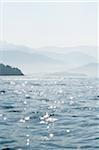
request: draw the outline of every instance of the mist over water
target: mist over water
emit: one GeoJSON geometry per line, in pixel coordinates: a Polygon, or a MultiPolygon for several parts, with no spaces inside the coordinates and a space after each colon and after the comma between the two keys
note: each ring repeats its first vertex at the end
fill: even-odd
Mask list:
{"type": "Polygon", "coordinates": [[[1,150],[9,148],[15,150],[53,150],[70,150],[74,149],[81,150],[99,150],[99,86],[98,88],[99,83],[98,79],[94,78],[82,78],[59,76],[52,76],[37,76],[25,77],[27,76],[21,77],[0,77],[0,148],[1,150]]]}

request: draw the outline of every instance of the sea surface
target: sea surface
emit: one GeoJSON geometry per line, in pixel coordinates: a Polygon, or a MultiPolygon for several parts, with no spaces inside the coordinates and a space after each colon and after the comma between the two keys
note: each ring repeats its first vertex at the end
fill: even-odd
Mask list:
{"type": "Polygon", "coordinates": [[[20,77],[0,77],[0,150],[99,150],[99,89],[98,84],[99,86],[99,80],[94,78],[73,77],[57,76],[42,76],[35,76],[27,77],[28,76],[20,77]]]}

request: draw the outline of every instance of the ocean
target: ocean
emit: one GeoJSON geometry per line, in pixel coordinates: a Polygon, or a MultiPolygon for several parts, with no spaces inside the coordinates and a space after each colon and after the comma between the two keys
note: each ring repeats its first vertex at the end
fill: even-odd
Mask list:
{"type": "Polygon", "coordinates": [[[27,77],[29,76],[19,77],[0,77],[0,150],[99,150],[99,80],[95,78],[76,77],[54,76],[42,76],[35,76],[27,77]]]}

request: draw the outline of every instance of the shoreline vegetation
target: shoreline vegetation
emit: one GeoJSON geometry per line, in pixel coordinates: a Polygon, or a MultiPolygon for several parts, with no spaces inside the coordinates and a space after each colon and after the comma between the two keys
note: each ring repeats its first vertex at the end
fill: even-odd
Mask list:
{"type": "Polygon", "coordinates": [[[3,65],[5,64],[0,63],[0,76],[24,76],[24,75],[20,69],[16,67],[12,67],[8,65],[3,65]]]}

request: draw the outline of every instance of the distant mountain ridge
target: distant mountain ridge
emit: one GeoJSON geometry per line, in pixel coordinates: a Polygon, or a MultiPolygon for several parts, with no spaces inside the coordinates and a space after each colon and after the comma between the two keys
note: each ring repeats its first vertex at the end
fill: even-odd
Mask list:
{"type": "MultiPolygon", "coordinates": [[[[30,48],[26,46],[19,46],[21,45],[17,46],[17,45],[4,43],[0,45],[0,55],[4,61],[8,59],[9,62],[9,59],[11,63],[11,59],[13,64],[13,58],[16,62],[17,60],[15,58],[19,57],[18,58],[18,61],[33,62],[46,62],[55,63],[55,60],[57,64],[59,62],[68,63],[72,63],[72,62],[76,64],[80,63],[82,59],[82,63],[86,63],[86,64],[90,63],[95,62],[96,58],[92,56],[86,54],[86,53],[81,51],[81,53],[78,49],[78,46],[77,48],[63,48],[51,47],[35,49],[30,48]],[[54,52],[55,49],[58,52],[54,52]],[[59,50],[60,48],[60,52],[59,50]],[[66,51],[64,50],[66,49],[66,51]],[[50,51],[48,50],[52,50],[50,51]],[[62,49],[63,51],[61,51],[62,49]],[[62,52],[64,51],[64,53],[62,52]],[[22,56],[23,54],[23,58],[22,56]],[[53,50],[53,53],[52,51],[53,50]]],[[[94,53],[96,53],[95,51],[94,53]]]]}
{"type": "Polygon", "coordinates": [[[41,53],[32,52],[28,52],[18,51],[14,51],[10,50],[12,51],[8,51],[4,50],[6,51],[0,51],[0,54],[2,61],[10,63],[9,62],[13,63],[16,62],[25,63],[23,62],[28,63],[40,63],[38,62],[42,63],[46,63],[45,62],[49,63],[53,63],[57,62],[58,64],[58,60],[56,60],[48,56],[40,54],[41,53]]]}
{"type": "Polygon", "coordinates": [[[86,76],[95,77],[99,77],[99,64],[97,63],[89,63],[91,64],[87,64],[73,69],[69,70],[69,72],[74,73],[80,73],[88,75],[86,76]]]}
{"type": "Polygon", "coordinates": [[[53,47],[49,47],[34,49],[30,48],[26,46],[15,45],[13,44],[3,43],[1,44],[0,45],[0,61],[7,64],[16,66],[20,68],[26,72],[31,73],[36,72],[40,72],[59,71],[68,71],[69,69],[78,67],[89,64],[96,63],[97,61],[96,55],[97,51],[97,48],[95,47],[89,47],[85,46],[81,47],[69,47],[65,48],[53,47]],[[87,49],[88,47],[88,51],[87,49]]]}
{"type": "Polygon", "coordinates": [[[0,42],[0,50],[3,51],[1,50],[5,51],[3,50],[8,51],[12,51],[10,50],[17,51],[32,52],[36,52],[41,53],[39,52],[46,53],[51,53],[64,54],[64,53],[66,54],[71,52],[75,52],[76,51],[84,53],[90,56],[92,56],[96,58],[97,56],[97,52],[99,49],[99,47],[95,46],[83,46],[67,47],[51,47],[53,46],[38,48],[33,48],[26,46],[21,45],[17,45],[5,42],[0,42]]]}

